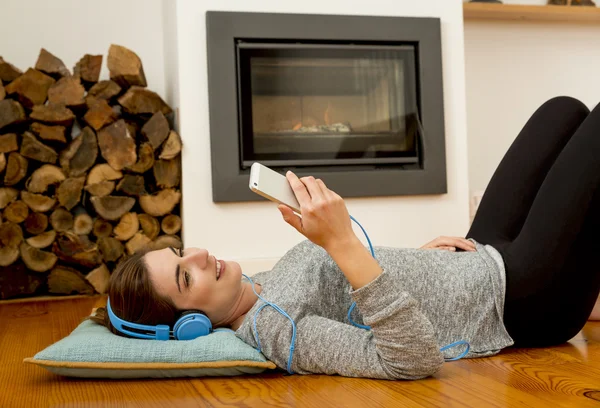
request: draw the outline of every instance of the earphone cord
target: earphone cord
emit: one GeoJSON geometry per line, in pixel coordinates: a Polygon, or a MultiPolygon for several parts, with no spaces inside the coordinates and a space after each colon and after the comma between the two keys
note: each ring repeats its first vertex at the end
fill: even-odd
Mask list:
{"type": "Polygon", "coordinates": [[[244,274],[242,274],[246,279],[250,281],[254,293],[258,298],[264,302],[264,304],[260,306],[254,314],[253,327],[253,333],[257,346],[256,350],[261,353],[261,348],[260,341],[258,337],[258,333],[256,327],[256,321],[258,313],[266,306],[270,306],[290,320],[292,324],[292,338],[289,351],[290,351],[287,366],[287,370],[289,374],[293,374],[293,371],[291,369],[293,354],[295,348],[296,330],[296,326],[293,320],[285,311],[275,304],[268,301],[258,294],[255,289],[255,285],[251,278],[244,274]]]}
{"type": "MultiPolygon", "coordinates": [[[[281,308],[275,304],[268,301],[258,294],[255,289],[255,285],[251,278],[244,274],[241,274],[251,283],[254,294],[265,303],[259,307],[254,314],[253,323],[253,333],[257,346],[256,350],[261,353],[261,347],[256,326],[256,321],[258,313],[266,306],[270,306],[291,321],[292,325],[292,337],[289,351],[289,355],[287,365],[287,370],[289,374],[294,374],[291,369],[296,337],[296,326],[294,320],[281,308]]],[[[461,345],[466,345],[466,350],[458,356],[453,358],[445,358],[445,361],[454,361],[462,358],[470,351],[470,345],[467,341],[461,340],[445,346],[440,349],[442,352],[453,347],[461,345]]],[[[348,311],[347,317],[351,324],[355,326],[367,330],[371,330],[370,326],[362,325],[352,321],[351,314],[357,303],[353,302],[348,311]]],[[[373,247],[369,237],[362,225],[353,217],[349,216],[362,230],[368,242],[372,257],[376,259],[373,247]]]]}
{"type": "MultiPolygon", "coordinates": [[[[445,346],[440,349],[442,352],[453,347],[461,345],[466,345],[466,349],[463,353],[456,357],[452,358],[445,358],[445,361],[454,361],[458,360],[462,358],[469,352],[470,348],[470,344],[465,340],[461,340],[445,346]]],[[[347,317],[351,324],[355,326],[366,330],[370,330],[370,326],[362,325],[355,322],[351,319],[351,314],[353,310],[356,306],[356,302],[353,302],[348,311],[347,317]]],[[[376,259],[373,247],[369,238],[365,230],[362,226],[354,217],[350,216],[351,219],[360,227],[364,234],[368,242],[370,251],[372,256],[376,259]]]]}

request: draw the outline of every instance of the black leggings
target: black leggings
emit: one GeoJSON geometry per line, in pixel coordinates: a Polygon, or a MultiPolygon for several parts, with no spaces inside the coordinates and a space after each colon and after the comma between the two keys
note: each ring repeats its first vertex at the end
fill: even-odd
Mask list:
{"type": "Polygon", "coordinates": [[[600,290],[600,104],[591,113],[584,104],[572,98],[558,97],[546,102],[534,113],[507,152],[489,183],[467,236],[481,243],[491,245],[501,253],[506,267],[507,283],[504,316],[506,328],[515,341],[515,346],[536,347],[560,344],[574,337],[584,325],[592,310],[600,290]]]}

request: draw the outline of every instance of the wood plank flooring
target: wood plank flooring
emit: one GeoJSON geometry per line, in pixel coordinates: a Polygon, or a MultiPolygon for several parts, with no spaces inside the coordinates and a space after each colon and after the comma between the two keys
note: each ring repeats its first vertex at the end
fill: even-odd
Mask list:
{"type": "Polygon", "coordinates": [[[274,407],[501,407],[600,407],[600,322],[589,322],[581,333],[568,343],[557,347],[542,349],[509,349],[491,358],[463,360],[448,363],[432,378],[416,381],[390,381],[346,378],[334,376],[286,376],[279,372],[249,376],[158,380],[85,380],[60,377],[36,366],[22,363],[23,358],[28,357],[70,333],[88,313],[104,299],[99,297],[36,301],[0,303],[0,407],[274,407]]]}

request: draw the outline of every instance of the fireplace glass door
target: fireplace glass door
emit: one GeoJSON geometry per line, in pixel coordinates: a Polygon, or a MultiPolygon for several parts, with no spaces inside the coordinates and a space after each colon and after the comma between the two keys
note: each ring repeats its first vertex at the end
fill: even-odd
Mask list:
{"type": "Polygon", "coordinates": [[[411,45],[261,43],[238,40],[236,45],[238,77],[238,116],[240,125],[241,167],[248,168],[255,160],[272,167],[375,165],[385,167],[391,165],[418,163],[420,130],[417,87],[416,47],[411,45]]]}

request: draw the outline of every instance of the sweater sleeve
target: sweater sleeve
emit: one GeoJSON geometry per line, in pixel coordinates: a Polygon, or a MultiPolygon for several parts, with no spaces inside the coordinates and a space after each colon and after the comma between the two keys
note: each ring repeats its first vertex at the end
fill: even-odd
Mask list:
{"type": "MultiPolygon", "coordinates": [[[[444,361],[435,337],[432,325],[420,310],[416,301],[406,292],[384,271],[378,278],[361,288],[350,293],[361,313],[365,324],[372,326],[370,331],[316,315],[306,315],[297,321],[297,335],[295,351],[293,356],[292,371],[300,373],[312,373],[335,374],[352,377],[361,377],[387,379],[419,379],[431,375],[440,369],[444,361]]],[[[277,336],[272,344],[265,344],[264,354],[282,368],[286,366],[289,354],[289,342],[284,341],[289,336],[277,336]]],[[[282,327],[280,333],[289,331],[289,320],[287,330],[282,327]]],[[[276,319],[283,323],[283,319],[276,319]]]]}

